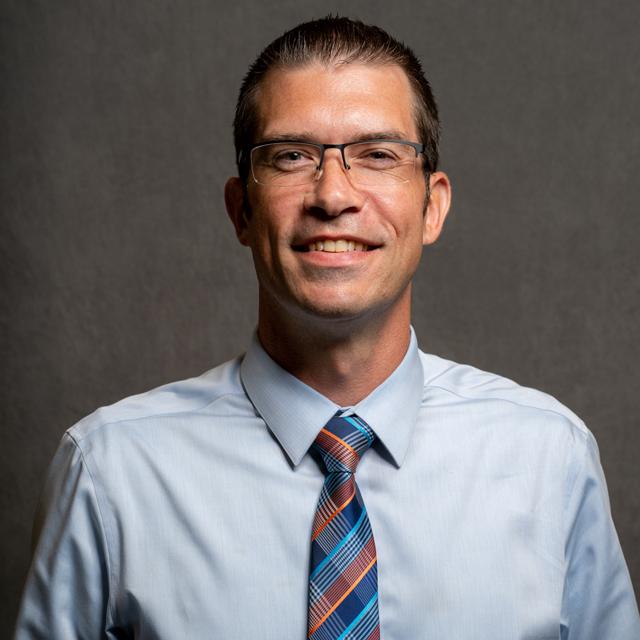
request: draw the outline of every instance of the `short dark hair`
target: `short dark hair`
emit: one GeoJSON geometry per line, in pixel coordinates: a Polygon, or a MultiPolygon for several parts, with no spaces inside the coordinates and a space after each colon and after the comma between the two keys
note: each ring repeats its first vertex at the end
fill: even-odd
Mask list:
{"type": "Polygon", "coordinates": [[[440,129],[437,108],[429,83],[424,75],[421,64],[411,49],[391,36],[381,28],[344,17],[331,16],[303,23],[286,32],[266,47],[250,67],[241,86],[234,119],[234,139],[238,169],[241,178],[245,183],[250,170],[246,150],[256,142],[257,114],[255,95],[260,84],[271,69],[299,67],[314,62],[326,64],[341,64],[358,62],[373,64],[396,64],[405,71],[414,95],[415,103],[415,119],[421,142],[425,145],[425,174],[435,171],[438,163],[438,149],[440,129]]]}

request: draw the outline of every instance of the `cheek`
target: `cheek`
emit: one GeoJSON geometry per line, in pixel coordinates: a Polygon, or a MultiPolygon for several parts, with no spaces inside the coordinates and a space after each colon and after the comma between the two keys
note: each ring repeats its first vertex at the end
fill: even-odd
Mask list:
{"type": "Polygon", "coordinates": [[[272,237],[272,230],[268,227],[261,226],[256,227],[252,245],[254,260],[260,262],[268,268],[271,268],[274,262],[277,261],[277,254],[272,237]]]}
{"type": "Polygon", "coordinates": [[[250,200],[252,215],[252,221],[254,225],[254,237],[262,242],[273,241],[278,238],[282,239],[288,233],[296,213],[300,208],[300,198],[291,193],[283,191],[275,194],[267,192],[259,194],[255,193],[251,195],[250,200]]]}
{"type": "Polygon", "coordinates": [[[277,215],[271,210],[265,208],[258,211],[254,209],[254,216],[252,220],[250,244],[255,262],[262,265],[263,270],[274,271],[280,271],[286,261],[286,253],[290,243],[289,239],[291,235],[290,227],[287,223],[287,218],[282,216],[281,210],[277,215]]]}
{"type": "Polygon", "coordinates": [[[376,205],[379,211],[385,211],[384,218],[393,229],[396,236],[405,239],[415,239],[421,246],[424,226],[424,206],[425,190],[412,189],[408,188],[405,192],[381,193],[376,194],[376,205]]]}

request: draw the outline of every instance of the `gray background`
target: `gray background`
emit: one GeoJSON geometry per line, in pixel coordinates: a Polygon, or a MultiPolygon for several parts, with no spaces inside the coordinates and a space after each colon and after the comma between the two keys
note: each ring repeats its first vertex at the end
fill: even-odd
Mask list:
{"type": "Polygon", "coordinates": [[[249,253],[236,243],[221,200],[224,181],[233,171],[231,123],[239,83],[248,64],[266,43],[299,21],[336,11],[380,24],[412,46],[423,60],[439,101],[444,128],[442,165],[454,182],[454,204],[443,239],[426,253],[415,287],[414,323],[423,349],[484,368],[552,393],[584,418],[598,439],[619,534],[636,585],[640,584],[639,386],[638,176],[640,172],[640,2],[583,2],[367,1],[317,3],[292,0],[269,6],[237,0],[225,6],[211,1],[14,0],[1,4],[1,275],[0,325],[2,462],[0,484],[2,567],[0,629],[11,627],[28,562],[31,519],[47,464],[63,431],[96,407],[174,379],[196,374],[242,351],[256,322],[255,287],[249,253]]]}

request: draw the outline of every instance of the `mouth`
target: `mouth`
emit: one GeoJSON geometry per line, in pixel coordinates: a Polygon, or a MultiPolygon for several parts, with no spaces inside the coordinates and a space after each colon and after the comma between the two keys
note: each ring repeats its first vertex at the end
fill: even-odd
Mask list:
{"type": "Polygon", "coordinates": [[[295,251],[306,252],[344,253],[351,252],[365,252],[377,249],[379,245],[372,245],[359,241],[347,239],[326,239],[313,241],[303,244],[293,246],[295,251]]]}

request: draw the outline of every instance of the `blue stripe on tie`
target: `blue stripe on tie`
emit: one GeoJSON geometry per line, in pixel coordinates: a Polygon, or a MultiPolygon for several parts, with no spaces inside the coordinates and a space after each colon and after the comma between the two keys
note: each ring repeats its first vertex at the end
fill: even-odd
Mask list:
{"type": "Polygon", "coordinates": [[[371,599],[360,613],[350,624],[336,640],[343,640],[346,636],[356,625],[360,620],[369,610],[374,604],[379,594],[376,592],[371,599]]]}
{"type": "Polygon", "coordinates": [[[346,415],[343,419],[347,421],[353,426],[359,430],[367,439],[368,443],[369,441],[369,446],[371,446],[373,442],[373,438],[351,417],[346,417],[346,415]]]}
{"type": "MultiPolygon", "coordinates": [[[[345,626],[348,626],[354,619],[360,615],[368,600],[374,596],[377,592],[376,570],[375,566],[359,581],[357,585],[347,596],[332,613],[335,618],[341,620],[345,626]]],[[[351,630],[355,634],[357,627],[351,630]]],[[[360,619],[361,624],[366,620],[360,619]]]]}
{"type": "Polygon", "coordinates": [[[322,562],[318,565],[316,567],[308,579],[312,580],[318,573],[331,559],[346,543],[355,533],[363,519],[366,513],[366,508],[363,508],[360,517],[347,536],[334,548],[330,554],[326,556],[322,562]]]}

